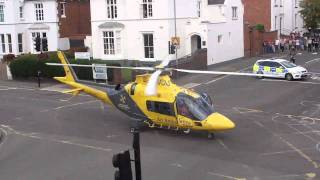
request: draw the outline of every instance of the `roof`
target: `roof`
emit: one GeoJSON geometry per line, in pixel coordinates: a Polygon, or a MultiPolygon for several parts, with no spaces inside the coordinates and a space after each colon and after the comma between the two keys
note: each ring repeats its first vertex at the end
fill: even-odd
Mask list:
{"type": "Polygon", "coordinates": [[[286,61],[288,60],[282,59],[260,59],[262,60],[258,60],[257,62],[266,61],[281,62],[286,61]]]}
{"type": "Polygon", "coordinates": [[[106,22],[104,23],[99,25],[99,26],[97,27],[106,29],[117,28],[124,28],[124,25],[122,23],[114,22],[106,22]]]}
{"type": "Polygon", "coordinates": [[[47,25],[43,23],[33,23],[35,24],[31,24],[28,29],[31,30],[47,30],[51,28],[47,25]]]}
{"type": "Polygon", "coordinates": [[[225,0],[208,0],[208,5],[215,5],[220,4],[224,4],[225,0]]]}

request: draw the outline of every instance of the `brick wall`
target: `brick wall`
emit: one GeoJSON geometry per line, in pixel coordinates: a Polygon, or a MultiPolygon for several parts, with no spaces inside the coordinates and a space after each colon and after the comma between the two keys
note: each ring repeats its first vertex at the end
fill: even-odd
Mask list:
{"type": "Polygon", "coordinates": [[[60,12],[61,14],[60,7],[61,9],[60,3],[59,4],[58,9],[60,21],[59,26],[59,30],[60,36],[61,38],[66,37],[68,37],[72,39],[84,39],[86,35],[91,35],[91,24],[90,5],[90,1],[88,0],[79,1],[67,0],[66,1],[62,0],[58,0],[58,2],[62,2],[66,2],[65,5],[66,12],[64,13],[66,14],[65,18],[61,16],[60,12]]]}
{"type": "Polygon", "coordinates": [[[243,0],[244,8],[244,52],[245,56],[255,55],[260,52],[260,50],[262,42],[256,42],[262,39],[261,36],[260,32],[252,31],[250,27],[252,27],[257,24],[263,24],[266,32],[269,32],[271,27],[271,0],[243,0]],[[252,50],[251,54],[250,50],[252,50]]]}

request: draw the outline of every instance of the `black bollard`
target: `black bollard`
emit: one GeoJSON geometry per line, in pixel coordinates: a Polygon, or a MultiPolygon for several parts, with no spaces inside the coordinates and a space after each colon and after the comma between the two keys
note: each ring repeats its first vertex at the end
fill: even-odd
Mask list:
{"type": "Polygon", "coordinates": [[[40,89],[40,79],[41,71],[39,69],[37,73],[38,86],[40,89]]]}
{"type": "Polygon", "coordinates": [[[136,175],[136,180],[141,180],[141,167],[140,150],[140,139],[139,132],[135,131],[133,133],[133,142],[134,156],[136,175]]]}

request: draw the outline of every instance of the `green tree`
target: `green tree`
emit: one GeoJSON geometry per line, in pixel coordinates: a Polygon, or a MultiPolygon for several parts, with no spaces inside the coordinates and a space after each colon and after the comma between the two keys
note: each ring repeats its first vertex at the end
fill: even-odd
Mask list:
{"type": "Polygon", "coordinates": [[[305,23],[305,28],[309,28],[314,29],[318,28],[318,27],[320,23],[320,0],[304,0],[302,1],[301,1],[300,5],[302,8],[302,10],[300,12],[302,16],[305,23]]]}

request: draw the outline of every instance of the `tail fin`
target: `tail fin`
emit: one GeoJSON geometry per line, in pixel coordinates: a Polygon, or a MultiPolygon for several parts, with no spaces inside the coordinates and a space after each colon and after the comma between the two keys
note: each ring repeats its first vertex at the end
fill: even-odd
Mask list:
{"type": "MultiPolygon", "coordinates": [[[[77,79],[76,75],[72,68],[69,66],[63,66],[66,76],[62,78],[66,81],[70,81],[75,82],[77,79]]],[[[58,54],[58,58],[59,58],[62,64],[69,64],[69,62],[65,56],[63,52],[59,51],[56,53],[58,54]]],[[[55,79],[59,80],[63,80],[61,78],[63,77],[55,77],[55,79]]]]}

